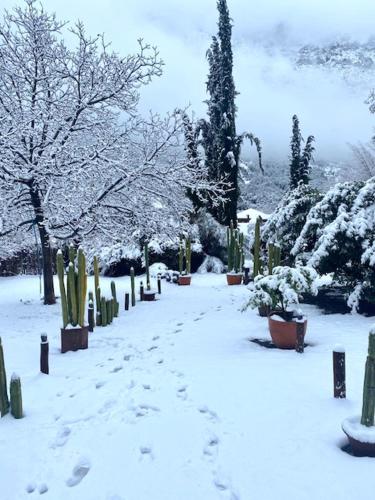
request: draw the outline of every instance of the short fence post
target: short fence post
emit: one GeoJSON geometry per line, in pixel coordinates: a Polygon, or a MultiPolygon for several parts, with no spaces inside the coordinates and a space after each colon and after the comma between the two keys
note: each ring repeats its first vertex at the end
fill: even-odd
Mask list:
{"type": "Polygon", "coordinates": [[[158,273],[157,280],[158,293],[160,296],[161,292],[161,275],[159,274],[158,273]]]}
{"type": "Polygon", "coordinates": [[[345,356],[345,350],[342,346],[338,345],[333,348],[333,368],[334,390],[334,397],[342,399],[342,398],[346,398],[346,379],[345,356]]]}
{"type": "Polygon", "coordinates": [[[245,285],[249,284],[250,280],[250,275],[249,277],[250,269],[249,267],[244,267],[244,273],[243,284],[245,285]]]}
{"type": "Polygon", "coordinates": [[[144,288],[142,280],[140,283],[140,301],[143,301],[144,299],[144,288]]]}
{"type": "Polygon", "coordinates": [[[47,335],[43,334],[41,336],[41,341],[40,362],[40,371],[45,374],[49,374],[49,345],[47,335]]]}
{"type": "Polygon", "coordinates": [[[299,316],[296,320],[296,344],[295,348],[296,352],[301,353],[305,352],[304,351],[304,337],[305,321],[303,317],[304,316],[299,316]]]}
{"type": "Polygon", "coordinates": [[[88,328],[89,332],[93,332],[94,330],[95,323],[94,316],[94,305],[92,300],[90,300],[88,304],[88,328]]]}
{"type": "Polygon", "coordinates": [[[125,293],[125,310],[128,311],[129,309],[129,293],[125,293]]]}

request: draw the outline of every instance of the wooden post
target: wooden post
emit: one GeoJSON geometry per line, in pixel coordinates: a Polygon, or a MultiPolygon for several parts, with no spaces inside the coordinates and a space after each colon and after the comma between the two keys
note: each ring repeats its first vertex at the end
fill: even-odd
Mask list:
{"type": "Polygon", "coordinates": [[[158,293],[160,296],[161,292],[161,275],[159,274],[158,273],[157,280],[158,293]]]}
{"type": "Polygon", "coordinates": [[[333,349],[333,368],[334,390],[334,398],[346,398],[346,380],[345,357],[345,350],[342,346],[338,345],[333,349]]]}
{"type": "Polygon", "coordinates": [[[144,288],[142,280],[140,283],[140,301],[143,301],[144,299],[144,288]]]}
{"type": "Polygon", "coordinates": [[[299,316],[296,320],[296,344],[295,348],[296,352],[301,353],[305,352],[304,351],[304,330],[305,324],[304,326],[305,321],[303,317],[304,316],[299,316]]]}
{"type": "Polygon", "coordinates": [[[246,285],[250,282],[250,278],[249,274],[250,272],[250,268],[248,267],[244,267],[244,273],[243,284],[246,285]]]}
{"type": "Polygon", "coordinates": [[[129,293],[125,293],[125,310],[128,311],[129,309],[129,293]]]}
{"type": "Polygon", "coordinates": [[[93,332],[94,330],[95,323],[94,316],[94,305],[91,299],[88,304],[88,328],[89,332],[93,332]]]}
{"type": "Polygon", "coordinates": [[[45,374],[49,374],[49,345],[47,335],[43,334],[41,336],[41,342],[40,363],[40,371],[45,374]]]}

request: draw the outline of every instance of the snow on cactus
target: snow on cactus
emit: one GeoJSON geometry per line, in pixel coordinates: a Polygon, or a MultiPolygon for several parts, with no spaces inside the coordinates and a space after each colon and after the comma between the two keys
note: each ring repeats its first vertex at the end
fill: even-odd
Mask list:
{"type": "Polygon", "coordinates": [[[249,285],[250,297],[243,309],[260,307],[265,305],[269,306],[273,309],[280,309],[283,311],[290,307],[297,306],[303,293],[317,294],[320,284],[320,277],[314,269],[306,266],[302,266],[294,268],[287,266],[279,266],[274,268],[272,274],[266,276],[258,275],[254,280],[254,282],[249,285]]]}

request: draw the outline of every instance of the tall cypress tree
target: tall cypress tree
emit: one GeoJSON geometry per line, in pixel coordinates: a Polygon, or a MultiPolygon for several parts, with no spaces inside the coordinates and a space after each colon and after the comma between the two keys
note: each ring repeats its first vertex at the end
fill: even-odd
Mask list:
{"type": "Polygon", "coordinates": [[[218,29],[218,34],[212,38],[211,46],[207,52],[207,57],[209,65],[209,71],[207,83],[207,90],[209,97],[206,101],[208,108],[208,120],[200,120],[198,124],[198,131],[201,135],[201,143],[205,152],[205,162],[208,170],[208,174],[212,180],[223,181],[228,184],[228,191],[224,199],[224,203],[219,207],[208,204],[208,209],[221,224],[229,225],[231,220],[236,221],[237,217],[237,204],[239,196],[238,179],[240,150],[244,139],[248,139],[256,146],[261,166],[261,149],[259,140],[250,133],[245,133],[238,136],[236,132],[236,110],[235,99],[237,94],[233,77],[232,24],[226,0],[217,0],[217,6],[219,14],[218,29]]]}
{"type": "Polygon", "coordinates": [[[297,187],[299,183],[308,184],[310,180],[311,167],[310,164],[314,150],[315,150],[313,143],[315,140],[314,136],[310,135],[307,140],[304,148],[302,152],[302,144],[303,140],[300,129],[299,120],[295,114],[292,119],[293,123],[292,131],[291,144],[290,169],[290,186],[292,190],[297,187]]]}

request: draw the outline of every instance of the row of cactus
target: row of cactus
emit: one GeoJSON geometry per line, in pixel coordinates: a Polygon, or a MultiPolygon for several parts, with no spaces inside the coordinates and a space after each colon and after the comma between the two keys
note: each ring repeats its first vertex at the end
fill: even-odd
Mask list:
{"type": "Polygon", "coordinates": [[[63,326],[65,329],[69,323],[74,327],[79,326],[84,328],[85,316],[85,310],[87,287],[86,260],[82,249],[79,247],[77,255],[74,247],[70,247],[69,252],[69,264],[68,269],[65,273],[64,258],[60,249],[57,254],[57,272],[59,281],[63,322],[63,326]]]}
{"type": "Polygon", "coordinates": [[[6,372],[5,368],[4,355],[1,339],[0,337],[0,412],[1,418],[8,413],[10,408],[12,414],[16,420],[23,417],[21,382],[19,376],[15,374],[12,375],[10,385],[10,402],[8,396],[6,372]]]}
{"type": "Polygon", "coordinates": [[[184,240],[180,239],[179,248],[179,271],[181,275],[185,274],[186,275],[190,275],[191,273],[191,242],[190,238],[185,238],[185,244],[184,246],[183,241],[184,240]],[[185,260],[185,270],[184,267],[184,258],[185,260]]]}
{"type": "Polygon", "coordinates": [[[242,270],[244,263],[244,249],[243,251],[244,238],[243,234],[238,229],[234,229],[233,221],[231,221],[230,225],[227,229],[227,238],[228,260],[228,271],[238,273],[242,270]]]}

